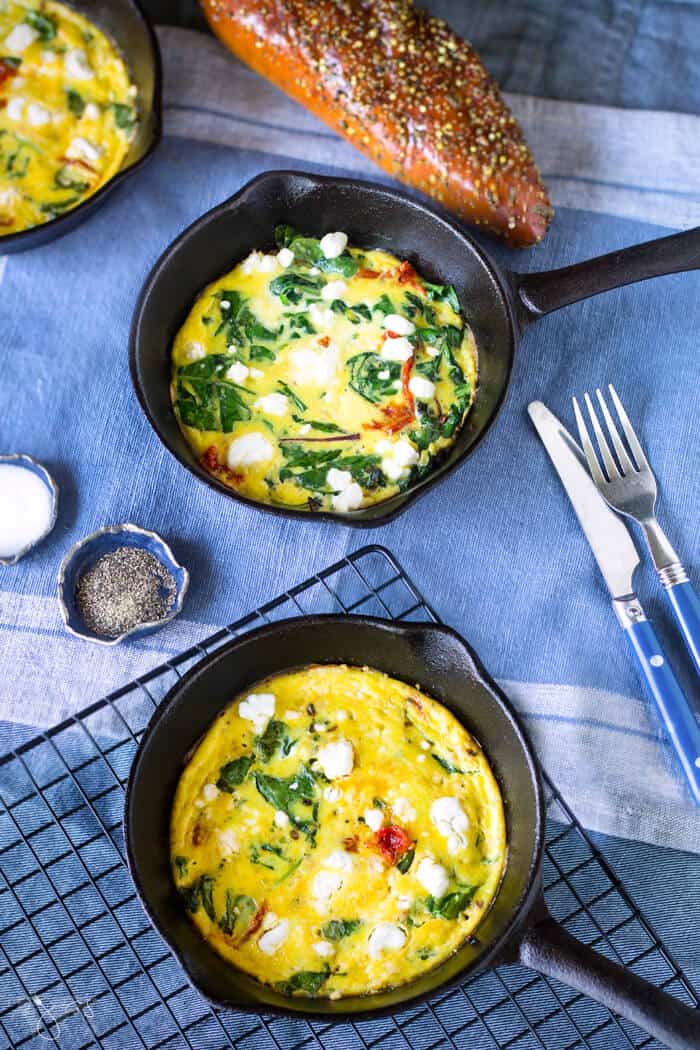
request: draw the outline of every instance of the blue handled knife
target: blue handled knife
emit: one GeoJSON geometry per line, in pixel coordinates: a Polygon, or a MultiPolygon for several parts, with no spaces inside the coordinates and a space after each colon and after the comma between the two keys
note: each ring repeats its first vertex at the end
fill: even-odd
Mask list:
{"type": "Polygon", "coordinates": [[[648,620],[634,590],[633,577],[639,562],[639,556],[626,525],[606,504],[590,476],[582,451],[554,414],[542,402],[534,401],[528,407],[528,412],[569,498],[613,600],[613,607],[637,661],[638,667],[651,693],[681,764],[695,801],[700,805],[700,726],[677,680],[651,624],[648,620]]]}

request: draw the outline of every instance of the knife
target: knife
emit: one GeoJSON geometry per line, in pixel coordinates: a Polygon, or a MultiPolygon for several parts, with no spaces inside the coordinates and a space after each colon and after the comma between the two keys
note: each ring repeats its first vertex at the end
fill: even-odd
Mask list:
{"type": "Polygon", "coordinates": [[[629,643],[642,676],[655,702],[697,804],[700,804],[700,725],[672,670],[652,625],[648,620],[634,590],[633,576],[639,563],[638,554],[626,525],[606,504],[590,476],[582,451],[554,414],[540,401],[529,403],[528,412],[570,500],[612,598],[613,607],[629,643]]]}

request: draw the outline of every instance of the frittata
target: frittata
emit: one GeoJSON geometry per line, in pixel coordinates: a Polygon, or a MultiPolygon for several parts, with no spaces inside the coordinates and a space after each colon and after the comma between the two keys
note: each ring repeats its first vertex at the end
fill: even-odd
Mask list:
{"type": "Polygon", "coordinates": [[[319,239],[300,235],[288,225],[275,229],[276,252],[255,251],[201,293],[173,343],[171,396],[181,429],[202,466],[226,485],[255,500],[300,509],[349,512],[387,499],[425,476],[453,441],[473,402],[477,383],[476,346],[453,287],[426,282],[411,265],[382,250],[352,248],[343,232],[329,232],[319,239]]]}
{"type": "Polygon", "coordinates": [[[74,10],[53,0],[4,0],[0,5],[0,236],[12,234],[46,222],[70,210],[97,191],[122,167],[136,124],[135,90],[124,62],[113,43],[98,28],[74,10]]]}
{"type": "Polygon", "coordinates": [[[328,664],[270,677],[233,701],[216,720],[191,755],[177,787],[171,818],[171,856],[173,877],[185,909],[211,947],[232,964],[286,995],[336,998],[371,993],[406,983],[442,962],[462,945],[482,920],[497,893],[507,856],[503,806],[498,786],[480,746],[446,708],[417,689],[372,669],[328,664]]]}

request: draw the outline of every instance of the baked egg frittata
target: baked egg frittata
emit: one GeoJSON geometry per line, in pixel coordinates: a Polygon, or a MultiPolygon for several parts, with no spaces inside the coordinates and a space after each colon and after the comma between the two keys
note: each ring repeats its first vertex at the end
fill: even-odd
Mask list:
{"type": "Polygon", "coordinates": [[[214,722],[189,759],[176,790],[171,821],[171,859],[174,880],[185,907],[204,938],[227,961],[284,994],[335,998],[370,993],[403,984],[441,963],[464,943],[485,915],[498,891],[506,859],[505,819],[499,788],[480,746],[447,709],[415,688],[372,669],[330,664],[273,676],[233,701],[214,722]]]}
{"type": "Polygon", "coordinates": [[[135,93],[125,64],[113,43],[92,23],[72,9],[52,0],[4,0],[0,5],[0,236],[15,233],[48,221],[75,207],[105,184],[122,166],[136,123],[135,93]]]}
{"type": "Polygon", "coordinates": [[[302,509],[347,512],[387,499],[425,476],[453,441],[473,403],[477,381],[476,346],[453,287],[428,283],[411,266],[385,251],[349,247],[345,233],[330,233],[319,239],[302,236],[287,225],[275,229],[276,252],[254,252],[200,294],[173,344],[171,399],[184,436],[203,467],[229,487],[254,500],[302,509]]]}

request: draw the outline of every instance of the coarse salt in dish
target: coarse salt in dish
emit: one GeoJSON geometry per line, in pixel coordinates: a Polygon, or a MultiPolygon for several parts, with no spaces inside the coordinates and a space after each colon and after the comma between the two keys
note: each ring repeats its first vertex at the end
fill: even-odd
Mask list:
{"type": "Polygon", "coordinates": [[[45,536],[52,526],[55,496],[41,476],[29,467],[17,462],[0,462],[0,558],[10,560],[17,558],[45,536]]]}

